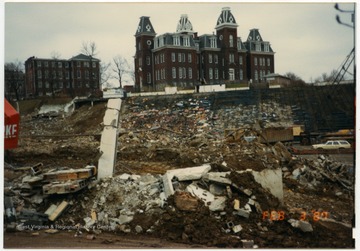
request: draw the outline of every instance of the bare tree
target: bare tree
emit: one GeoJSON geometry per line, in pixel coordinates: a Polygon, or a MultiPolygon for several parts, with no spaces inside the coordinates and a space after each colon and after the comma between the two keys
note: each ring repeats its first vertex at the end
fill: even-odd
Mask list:
{"type": "Polygon", "coordinates": [[[97,47],[95,43],[96,42],[90,41],[92,42],[87,41],[86,43],[85,40],[82,44],[82,46],[81,53],[82,53],[88,56],[93,57],[97,55],[98,54],[97,47]]]}
{"type": "Polygon", "coordinates": [[[121,89],[124,76],[127,74],[128,74],[130,67],[128,61],[123,57],[119,55],[118,55],[113,58],[114,67],[113,65],[113,71],[117,74],[113,77],[115,78],[119,81],[119,85],[121,89]]]}
{"type": "Polygon", "coordinates": [[[25,85],[24,77],[23,64],[19,61],[15,61],[17,62],[6,63],[4,68],[5,70],[5,96],[9,99],[10,99],[12,95],[11,96],[12,92],[15,96],[16,100],[17,100],[25,94],[23,93],[24,87],[24,83],[25,85]]]}
{"type": "Polygon", "coordinates": [[[110,86],[111,85],[107,82],[112,78],[112,75],[110,71],[111,63],[111,62],[108,63],[102,62],[100,64],[100,83],[103,88],[110,86]]]}
{"type": "Polygon", "coordinates": [[[301,79],[301,78],[294,73],[292,72],[288,72],[283,75],[289,78],[291,82],[289,86],[302,86],[306,85],[305,81],[301,79]]]}
{"type": "Polygon", "coordinates": [[[52,51],[51,54],[51,58],[57,60],[61,58],[61,54],[60,53],[56,51],[52,51]]]}

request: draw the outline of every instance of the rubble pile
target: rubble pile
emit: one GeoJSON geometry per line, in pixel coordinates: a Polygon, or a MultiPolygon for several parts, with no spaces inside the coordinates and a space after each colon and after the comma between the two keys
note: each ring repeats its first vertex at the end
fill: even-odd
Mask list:
{"type": "Polygon", "coordinates": [[[49,119],[43,124],[44,118],[33,118],[23,121],[20,147],[12,152],[12,162],[5,165],[5,193],[7,204],[7,221],[16,214],[22,225],[18,230],[27,231],[23,224],[33,221],[38,225],[48,226],[55,225],[58,230],[70,231],[76,237],[112,232],[118,234],[150,235],[176,242],[199,244],[211,247],[275,248],[284,247],[348,247],[352,246],[351,233],[351,209],[353,198],[354,171],[352,167],[331,160],[328,156],[322,155],[316,160],[309,160],[291,154],[283,143],[261,143],[260,129],[265,126],[285,126],[291,123],[291,114],[288,107],[281,107],[275,103],[265,103],[260,106],[221,107],[215,110],[212,106],[213,102],[210,97],[186,97],[182,99],[133,98],[126,100],[121,116],[117,161],[114,176],[97,180],[91,179],[84,190],[66,194],[44,194],[42,185],[29,186],[29,181],[43,175],[73,168],[81,170],[85,166],[96,163],[99,143],[96,134],[100,133],[105,109],[104,104],[82,107],[71,114],[49,119]],[[72,133],[83,134],[77,137],[33,137],[37,135],[72,135],[72,133]],[[337,239],[333,239],[333,227],[342,226],[337,239]],[[43,162],[42,174],[37,173],[33,166],[43,162]],[[314,243],[314,234],[319,241],[314,243]],[[35,134],[35,129],[42,131],[35,134]]]}

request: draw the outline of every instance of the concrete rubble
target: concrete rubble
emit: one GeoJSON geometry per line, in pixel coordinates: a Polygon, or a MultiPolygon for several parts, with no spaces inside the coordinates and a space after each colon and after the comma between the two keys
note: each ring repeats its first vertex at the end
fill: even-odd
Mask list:
{"type": "MultiPolygon", "coordinates": [[[[216,102],[205,96],[189,97],[182,100],[164,100],[143,98],[127,100],[121,107],[128,112],[120,112],[119,129],[112,133],[118,133],[116,153],[111,161],[116,161],[116,165],[99,176],[96,160],[99,153],[102,140],[99,136],[106,126],[113,126],[111,121],[105,124],[104,112],[106,107],[85,107],[72,112],[83,119],[89,113],[89,121],[94,120],[91,109],[100,114],[96,124],[90,127],[91,136],[75,137],[70,141],[59,138],[46,141],[47,149],[41,149],[38,154],[43,157],[57,155],[69,164],[69,168],[58,163],[52,166],[53,158],[49,162],[36,160],[33,164],[23,164],[22,169],[8,165],[9,178],[5,178],[5,185],[7,225],[14,221],[22,226],[21,231],[27,230],[24,226],[32,220],[42,225],[56,224],[59,230],[72,231],[77,237],[86,232],[88,240],[93,240],[103,232],[114,232],[124,234],[147,234],[173,241],[220,247],[261,248],[280,244],[284,247],[289,247],[303,237],[299,233],[318,233],[320,227],[329,228],[344,221],[346,216],[334,214],[335,223],[322,219],[317,222],[299,220],[302,210],[312,210],[311,205],[306,208],[299,205],[299,201],[307,200],[300,195],[312,196],[315,202],[318,191],[335,191],[339,198],[348,198],[354,190],[353,167],[332,160],[327,156],[320,155],[318,159],[310,160],[291,154],[285,144],[278,142],[271,144],[263,143],[255,132],[262,128],[286,127],[292,124],[291,107],[281,106],[275,102],[268,102],[260,105],[241,105],[213,107],[216,102]],[[64,187],[72,187],[82,180],[86,182],[72,192],[66,192],[64,187]],[[284,233],[295,233],[291,243],[285,241],[284,233]],[[224,132],[235,131],[242,133],[232,134],[224,132]],[[293,196],[293,201],[289,200],[289,194],[293,196]]],[[[60,133],[78,133],[87,126],[77,127],[81,122],[72,115],[51,118],[59,124],[68,116],[74,119],[76,124],[58,125],[60,133]]],[[[38,130],[40,135],[47,135],[52,129],[45,123],[38,124],[35,120],[42,120],[46,118],[29,118],[26,137],[38,130]]],[[[27,152],[33,152],[45,141],[24,141],[15,156],[21,156],[27,152]]],[[[331,210],[315,205],[322,211],[331,210]]]]}

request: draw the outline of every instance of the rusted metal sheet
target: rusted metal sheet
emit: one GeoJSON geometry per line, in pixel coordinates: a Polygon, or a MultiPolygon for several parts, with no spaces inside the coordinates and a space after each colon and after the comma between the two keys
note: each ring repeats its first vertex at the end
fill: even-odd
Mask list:
{"type": "Polygon", "coordinates": [[[290,126],[289,128],[267,128],[263,129],[261,133],[263,137],[260,138],[260,142],[263,143],[274,143],[279,141],[282,142],[287,141],[291,141],[294,139],[293,134],[293,130],[290,126]]]}

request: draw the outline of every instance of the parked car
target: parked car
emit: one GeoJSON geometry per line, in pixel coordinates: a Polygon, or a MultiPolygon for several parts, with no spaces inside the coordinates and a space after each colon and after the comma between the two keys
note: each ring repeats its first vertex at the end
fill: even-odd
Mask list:
{"type": "Polygon", "coordinates": [[[311,146],[315,149],[340,149],[351,148],[351,144],[348,141],[344,140],[330,140],[325,143],[321,144],[315,144],[311,146]]]}

